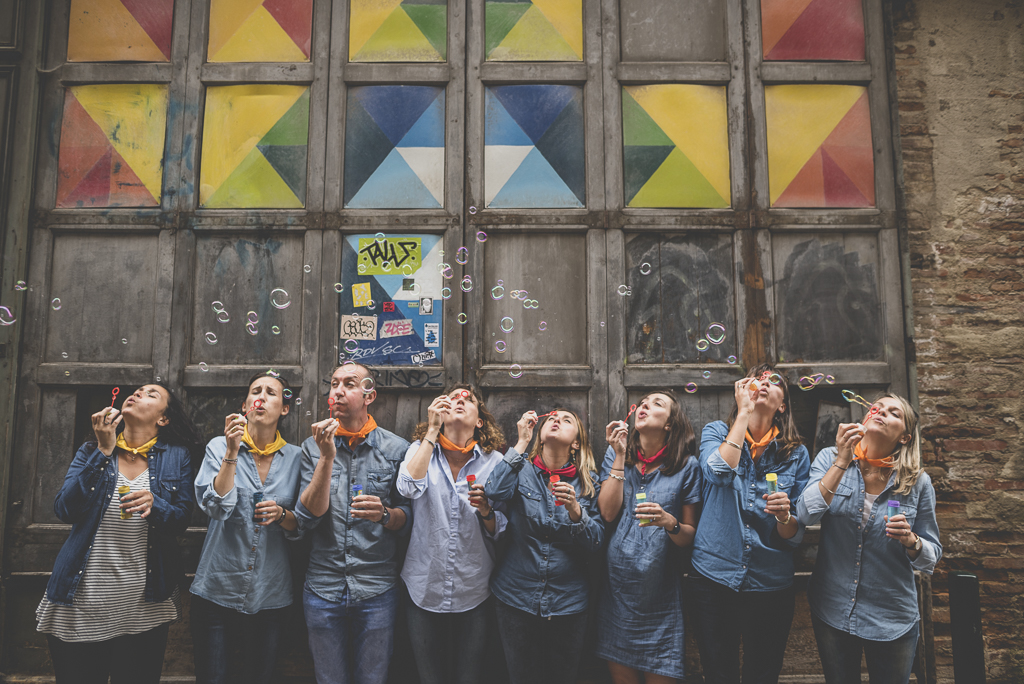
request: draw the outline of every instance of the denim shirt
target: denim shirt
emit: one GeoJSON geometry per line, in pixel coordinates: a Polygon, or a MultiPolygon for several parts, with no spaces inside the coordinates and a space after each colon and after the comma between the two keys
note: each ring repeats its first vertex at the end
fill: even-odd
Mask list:
{"type": "Polygon", "coordinates": [[[461,613],[477,607],[490,596],[489,581],[495,562],[494,540],[502,534],[507,522],[505,514],[495,509],[495,531],[493,535],[487,532],[485,525],[469,502],[467,476],[473,474],[482,484],[502,457],[499,452],[484,453],[478,445],[455,479],[440,447],[435,445],[428,464],[427,474],[421,479],[412,479],[407,464],[421,445],[418,439],[410,447],[400,468],[397,487],[399,493],[411,499],[413,522],[409,545],[401,575],[415,604],[424,610],[441,613],[461,613]]]}
{"type": "MultiPolygon", "coordinates": [[[[76,453],[54,502],[55,515],[62,521],[72,525],[71,533],[59,552],[47,585],[46,596],[51,603],[70,606],[87,563],[101,518],[115,492],[118,469],[118,458],[103,453],[95,442],[86,442],[76,453]]],[[[153,496],[152,509],[146,519],[149,523],[149,548],[147,554],[147,574],[144,597],[147,602],[161,602],[169,598],[183,576],[182,556],[176,536],[184,532],[189,524],[193,504],[192,485],[193,472],[187,448],[171,446],[159,439],[148,453],[151,492],[153,496]]]]}
{"type": "Polygon", "coordinates": [[[807,483],[810,465],[807,449],[802,445],[796,447],[785,461],[777,463],[778,441],[771,442],[755,462],[745,440],[737,467],[732,469],[719,453],[719,448],[728,435],[729,427],[724,421],[714,421],[703,428],[700,449],[700,464],[703,477],[702,492],[703,510],[694,543],[692,562],[695,569],[703,575],[735,591],[778,591],[792,586],[794,573],[793,552],[799,545],[804,533],[804,524],[798,521],[798,530],[794,537],[785,540],[778,535],[776,517],[764,512],[766,501],[762,498],[768,491],[765,475],[770,472],[777,473],[778,491],[787,493],[791,501],[791,511],[807,483]]]}
{"type": "Polygon", "coordinates": [[[364,441],[351,450],[346,439],[335,437],[336,453],[331,475],[329,508],[323,516],[313,516],[301,502],[301,495],[308,486],[320,457],[319,447],[311,436],[302,444],[300,494],[294,512],[299,525],[296,537],[312,534],[312,548],[306,578],[308,588],[323,599],[338,602],[346,595],[353,600],[362,601],[382,594],[396,584],[399,573],[397,553],[399,534],[411,527],[411,507],[408,500],[397,492],[396,485],[399,467],[409,445],[407,441],[388,431],[378,427],[371,432],[364,441]],[[353,484],[362,485],[364,495],[378,496],[387,508],[400,508],[406,515],[406,522],[401,530],[391,531],[374,521],[352,518],[349,511],[353,484]]]}
{"type": "MultiPolygon", "coordinates": [[[[588,607],[588,560],[601,547],[605,528],[597,508],[597,490],[593,497],[584,497],[580,477],[573,478],[572,483],[582,510],[580,522],[572,522],[563,506],[555,506],[555,500],[548,488],[548,476],[511,447],[492,471],[484,490],[491,500],[507,502],[510,546],[491,583],[491,590],[500,601],[514,608],[543,617],[578,614],[588,607]]],[[[599,488],[596,473],[592,473],[595,489],[599,488]]]]}
{"type": "Polygon", "coordinates": [[[207,446],[205,458],[195,482],[196,499],[201,509],[211,518],[191,593],[224,607],[250,615],[262,610],[281,608],[291,604],[293,591],[285,530],[276,523],[265,527],[254,523],[253,493],[262,492],[262,500],[272,501],[292,511],[298,496],[301,460],[301,449],[288,443],[274,455],[264,483],[260,481],[256,464],[246,445],[241,444],[235,469],[234,486],[223,496],[218,495],[213,485],[227,450],[226,437],[212,439],[207,446]]]}
{"type": "Polygon", "coordinates": [[[819,546],[808,593],[810,607],[814,614],[830,626],[868,640],[889,641],[904,635],[918,622],[919,614],[914,569],[931,575],[942,553],[935,511],[935,494],[929,475],[922,471],[910,493],[894,494],[895,473],[891,474],[887,486],[876,499],[866,527],[862,525],[865,487],[859,467],[849,467],[838,484],[831,505],[826,504],[818,484],[836,458],[836,448],[830,447],[819,452],[812,467],[808,484],[797,505],[797,515],[805,525],[821,523],[819,546]],[[902,544],[885,536],[885,520],[888,500],[900,500],[900,510],[922,541],[922,550],[913,562],[902,544]]]}

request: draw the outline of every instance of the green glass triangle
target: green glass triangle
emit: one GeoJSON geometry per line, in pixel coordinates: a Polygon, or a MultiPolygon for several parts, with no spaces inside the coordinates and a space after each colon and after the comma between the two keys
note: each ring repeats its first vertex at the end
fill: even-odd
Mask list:
{"type": "Polygon", "coordinates": [[[643,108],[636,101],[627,90],[623,89],[622,94],[623,126],[624,146],[639,146],[643,145],[658,146],[674,146],[673,142],[643,108]]]}
{"type": "Polygon", "coordinates": [[[258,145],[269,146],[281,145],[286,146],[307,145],[308,137],[310,92],[308,88],[289,109],[274,125],[260,141],[258,145]]]}
{"type": "Polygon", "coordinates": [[[729,202],[722,197],[685,155],[676,148],[668,156],[664,162],[627,205],[631,207],[711,208],[729,207],[729,202]]]}
{"type": "Polygon", "coordinates": [[[485,3],[485,55],[489,55],[504,39],[526,11],[533,5],[529,2],[496,2],[490,1],[485,3]]]}
{"type": "Polygon", "coordinates": [[[446,59],[447,9],[446,5],[415,4],[403,3],[401,7],[421,31],[433,47],[438,51],[442,59],[446,59]]]}
{"type": "Polygon", "coordinates": [[[303,201],[298,198],[264,156],[257,148],[254,148],[206,202],[203,207],[210,208],[303,208],[303,201]]]}
{"type": "Polygon", "coordinates": [[[624,196],[627,207],[638,192],[654,174],[673,150],[675,146],[625,146],[623,158],[624,182],[624,196]]]}

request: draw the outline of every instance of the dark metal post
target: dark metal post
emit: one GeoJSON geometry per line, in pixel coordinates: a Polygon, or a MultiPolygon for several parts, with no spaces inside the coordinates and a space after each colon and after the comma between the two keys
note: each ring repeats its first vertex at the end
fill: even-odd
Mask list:
{"type": "Polygon", "coordinates": [[[950,617],[954,666],[954,679],[957,684],[984,684],[986,680],[983,639],[982,635],[979,586],[977,576],[969,573],[949,573],[949,584],[950,617]]]}

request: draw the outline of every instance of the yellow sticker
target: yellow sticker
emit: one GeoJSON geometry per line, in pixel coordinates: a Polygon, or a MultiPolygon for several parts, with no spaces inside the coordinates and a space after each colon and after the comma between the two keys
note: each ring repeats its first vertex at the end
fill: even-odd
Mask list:
{"type": "Polygon", "coordinates": [[[358,247],[358,265],[362,274],[371,275],[403,275],[407,277],[418,271],[422,264],[422,237],[405,237],[359,238],[358,247]]]}
{"type": "Polygon", "coordinates": [[[360,307],[365,307],[371,300],[371,290],[370,283],[360,283],[352,285],[351,289],[353,300],[353,306],[357,308],[360,307]]]}

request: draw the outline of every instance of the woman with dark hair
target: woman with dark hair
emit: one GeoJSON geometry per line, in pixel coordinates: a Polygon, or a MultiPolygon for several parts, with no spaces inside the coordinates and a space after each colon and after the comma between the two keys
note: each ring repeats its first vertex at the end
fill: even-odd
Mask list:
{"type": "Polygon", "coordinates": [[[289,413],[293,394],[286,379],[277,373],[258,373],[251,378],[240,412],[226,416],[224,436],[214,438],[206,447],[206,456],[195,483],[196,500],[211,519],[192,588],[191,623],[197,684],[225,684],[228,670],[241,670],[245,682],[264,684],[271,682],[285,620],[285,608],[293,603],[293,588],[285,532],[298,528],[292,510],[298,495],[301,459],[299,447],[285,442],[278,430],[280,419],[289,413]],[[242,645],[243,661],[229,669],[229,647],[236,642],[242,645]]]}
{"type": "Polygon", "coordinates": [[[803,526],[791,512],[809,477],[809,457],[793,422],[788,386],[772,366],[763,363],[734,384],[735,406],[727,422],[716,421],[704,426],[700,450],[702,477],[702,514],[694,542],[692,561],[694,570],[689,582],[689,598],[692,603],[696,637],[705,681],[716,684],[741,682],[740,641],[743,645],[742,680],[745,684],[778,682],[795,604],[793,552],[802,538],[803,526]]]}
{"type": "Polygon", "coordinates": [[[179,581],[183,575],[181,555],[176,536],[186,530],[192,511],[192,450],[198,448],[198,433],[177,398],[161,384],[145,384],[126,398],[120,410],[108,406],[91,416],[96,441],[86,442],[77,452],[53,504],[56,516],[73,527],[59,553],[44,596],[37,609],[38,631],[46,633],[58,684],[126,683],[159,683],[169,624],[181,616],[179,581]]]}
{"type": "Polygon", "coordinates": [[[429,404],[427,422],[418,425],[398,474],[397,491],[412,500],[413,522],[409,545],[401,575],[407,587],[411,601],[407,612],[409,635],[422,684],[475,684],[483,680],[483,663],[487,632],[485,607],[490,596],[489,581],[495,562],[494,542],[502,532],[506,521],[504,514],[493,509],[483,492],[483,483],[502,457],[503,435],[476,390],[468,384],[458,384],[429,404]]]}
{"type": "Polygon", "coordinates": [[[588,565],[593,553],[599,550],[604,536],[604,523],[598,511],[593,457],[581,419],[572,411],[557,408],[539,421],[535,411],[526,412],[517,423],[518,442],[493,469],[485,486],[486,497],[507,503],[510,546],[490,585],[496,600],[497,621],[512,684],[574,683],[584,646],[588,604],[588,565]],[[537,425],[539,435],[528,458],[526,453],[537,425]]]}
{"type": "Polygon", "coordinates": [[[905,684],[909,679],[919,638],[919,612],[914,570],[931,575],[942,553],[935,511],[935,493],[929,476],[921,467],[919,415],[905,398],[889,393],[874,402],[863,423],[840,424],[835,447],[824,448],[815,458],[807,487],[795,510],[803,524],[821,523],[820,542],[808,593],[814,629],[826,684],[859,683],[862,654],[865,659],[871,684],[905,684]],[[865,579],[871,590],[857,591],[865,579]]]}
{"type": "Polygon", "coordinates": [[[598,503],[603,519],[616,527],[607,549],[607,573],[598,607],[597,656],[606,659],[615,684],[668,683],[684,677],[682,656],[684,636],[679,549],[693,543],[699,514],[701,473],[696,459],[696,435],[673,392],[662,390],[648,394],[638,403],[632,433],[625,421],[614,421],[605,428],[609,446],[604,459],[598,503]]]}

